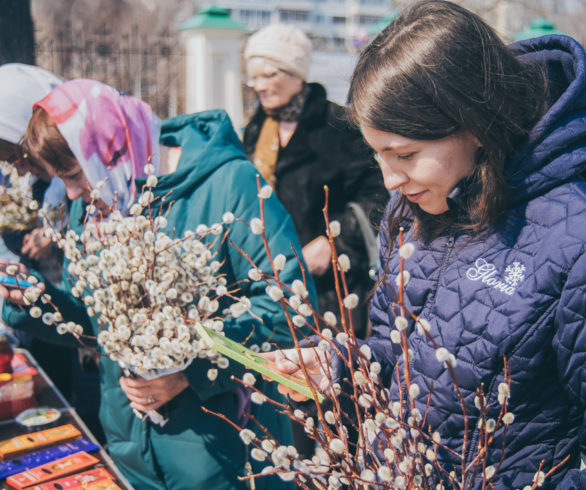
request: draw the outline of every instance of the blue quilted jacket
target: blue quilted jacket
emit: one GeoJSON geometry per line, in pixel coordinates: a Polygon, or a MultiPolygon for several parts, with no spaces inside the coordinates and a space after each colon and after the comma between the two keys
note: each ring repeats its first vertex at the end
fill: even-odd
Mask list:
{"type": "MultiPolygon", "coordinates": [[[[552,89],[561,94],[534,128],[527,141],[507,165],[512,205],[490,235],[475,239],[463,234],[442,236],[426,244],[416,243],[417,251],[405,264],[412,277],[406,289],[406,305],[413,313],[429,320],[433,338],[457,357],[456,376],[465,399],[469,419],[467,462],[476,457],[478,410],[474,408],[475,389],[482,384],[492,407],[489,417],[498,415],[497,387],[503,380],[503,358],[507,358],[512,379],[509,409],[516,417],[507,430],[504,459],[495,488],[520,488],[530,485],[542,459],[545,472],[569,455],[571,460],[546,481],[545,488],[581,488],[580,457],[586,454],[586,289],[586,95],[585,52],[577,42],[566,36],[549,36],[518,43],[513,46],[521,59],[540,63],[546,72],[552,89]]],[[[421,388],[419,408],[423,411],[433,381],[428,423],[449,447],[460,452],[464,434],[464,418],[447,369],[436,358],[434,349],[428,339],[414,331],[411,321],[409,343],[414,354],[411,365],[412,380],[421,388]]],[[[399,400],[393,369],[397,362],[402,369],[403,358],[388,336],[395,321],[391,303],[396,298],[388,285],[381,285],[373,297],[371,315],[375,335],[368,342],[391,387],[392,399],[399,400]]],[[[388,282],[394,285],[400,262],[395,248],[388,257],[388,239],[383,228],[381,260],[389,265],[388,282]]],[[[497,466],[502,454],[502,432],[497,432],[487,463],[497,466]]],[[[443,466],[451,472],[454,461],[447,454],[439,454],[443,466]]]]}

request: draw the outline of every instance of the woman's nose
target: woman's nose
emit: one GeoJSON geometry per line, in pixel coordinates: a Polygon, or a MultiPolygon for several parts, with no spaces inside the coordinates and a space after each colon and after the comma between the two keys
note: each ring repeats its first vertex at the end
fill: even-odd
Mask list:
{"type": "Polygon", "coordinates": [[[72,201],[73,201],[81,197],[83,192],[82,188],[79,186],[72,186],[68,185],[67,187],[66,185],[66,193],[68,198],[72,201]]]}
{"type": "Polygon", "coordinates": [[[401,171],[396,169],[392,169],[387,165],[383,165],[382,168],[383,178],[386,189],[390,191],[398,189],[401,186],[409,181],[408,175],[401,171]]]}
{"type": "Polygon", "coordinates": [[[263,78],[259,77],[256,77],[252,82],[252,87],[255,92],[259,92],[265,90],[267,82],[263,78]]]}

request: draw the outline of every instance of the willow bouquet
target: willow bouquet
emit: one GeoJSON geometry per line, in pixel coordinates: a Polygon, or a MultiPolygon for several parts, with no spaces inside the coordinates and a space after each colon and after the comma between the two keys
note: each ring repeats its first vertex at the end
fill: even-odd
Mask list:
{"type": "MultiPolygon", "coordinates": [[[[67,261],[67,272],[72,285],[71,293],[85,304],[88,316],[95,317],[100,328],[96,338],[85,334],[83,326],[66,320],[65,315],[55,309],[50,296],[37,289],[27,290],[25,299],[32,304],[38,299],[53,306],[53,311],[43,311],[40,306],[33,306],[29,313],[49,325],[54,325],[60,334],[71,333],[83,343],[95,339],[107,355],[129,373],[146,378],[151,378],[183,370],[198,356],[207,358],[220,368],[228,366],[228,360],[201,343],[195,324],[200,323],[218,332],[222,332],[225,318],[238,316],[248,310],[251,302],[244,296],[235,297],[236,288],[230,288],[214,251],[229,235],[228,225],[236,218],[230,213],[223,214],[223,222],[208,226],[202,225],[178,238],[166,233],[167,223],[165,212],[172,204],[161,203],[157,216],[150,210],[155,198],[151,190],[157,183],[157,178],[150,174],[144,191],[125,217],[115,207],[105,214],[91,204],[81,233],[52,229],[53,238],[63,250],[67,261]]],[[[94,200],[99,199],[99,188],[91,192],[94,200]]],[[[210,369],[209,377],[214,377],[214,370],[210,369]]]]}
{"type": "Polygon", "coordinates": [[[7,162],[0,162],[0,170],[1,174],[0,183],[0,206],[2,210],[0,214],[0,232],[11,231],[23,231],[30,230],[39,224],[39,203],[33,199],[30,173],[23,176],[19,176],[15,168],[7,162]]]}
{"type": "MultiPolygon", "coordinates": [[[[403,296],[409,281],[407,265],[414,251],[414,245],[400,241],[401,270],[392,288],[398,293],[394,305],[396,320],[390,331],[390,339],[404,358],[403,368],[396,364],[395,373],[384,372],[383,367],[374,360],[370,346],[356,338],[350,311],[358,305],[359,298],[348,290],[345,275],[351,266],[348,256],[336,254],[334,239],[341,232],[339,223],[328,219],[327,202],[324,211],[327,234],[330,241],[340,313],[328,312],[318,314],[307,299],[307,289],[303,283],[285,284],[279,280],[278,267],[274,267],[273,274],[251,274],[251,278],[267,282],[267,294],[283,306],[296,348],[274,353],[276,362],[288,361],[298,367],[297,374],[309,387],[313,396],[308,401],[291,406],[269,399],[255,388],[256,376],[250,371],[239,381],[252,390],[252,402],[269,403],[302,427],[317,446],[312,458],[302,458],[293,446],[283,445],[259,424],[263,436],[259,437],[248,427],[239,427],[220,414],[216,414],[239,430],[242,441],[249,446],[251,458],[264,465],[263,471],[245,477],[251,479],[277,474],[283,481],[293,481],[303,489],[374,488],[488,488],[493,486],[501,463],[489,464],[487,458],[497,436],[504,442],[497,449],[503,454],[508,424],[514,423],[515,415],[508,410],[511,380],[505,359],[504,379],[498,386],[498,392],[488,397],[480,386],[477,390],[474,407],[467,406],[456,380],[456,357],[434,341],[430,320],[412,314],[405,306],[403,296]],[[436,408],[431,405],[431,393],[423,398],[421,387],[412,382],[409,361],[412,355],[408,343],[409,323],[416,331],[412,334],[424,336],[434,347],[436,362],[450,374],[466,425],[477,435],[474,447],[467,439],[459,450],[447,446],[437,431],[429,425],[428,414],[436,408]],[[397,399],[392,398],[388,388],[392,374],[399,383],[397,399]],[[309,328],[313,335],[308,337],[301,334],[301,328],[309,328]],[[305,355],[309,349],[314,356],[305,355]]],[[[548,474],[539,469],[530,488],[541,486],[548,474]]],[[[257,232],[262,235],[263,227],[259,224],[257,232]]]]}

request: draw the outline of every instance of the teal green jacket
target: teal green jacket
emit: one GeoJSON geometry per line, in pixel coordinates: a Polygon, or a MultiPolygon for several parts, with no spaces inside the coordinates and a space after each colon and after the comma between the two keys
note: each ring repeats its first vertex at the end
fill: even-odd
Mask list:
{"type": "MultiPolygon", "coordinates": [[[[135,416],[124,393],[119,386],[120,369],[117,363],[103,357],[100,362],[102,395],[100,417],[107,439],[109,452],[123,473],[137,489],[205,489],[222,490],[247,488],[238,478],[244,473],[247,450],[238,437],[238,432],[221,419],[203,412],[201,406],[223,414],[235,421],[239,420],[234,389],[239,385],[229,376],[241,376],[245,369],[234,361],[212,382],[206,377],[210,362],[198,358],[185,370],[190,386],[166,405],[169,421],[164,427],[141,421],[135,416]]],[[[161,177],[154,191],[157,196],[167,195],[166,202],[173,202],[168,218],[168,233],[182,237],[184,230],[194,230],[199,225],[220,222],[224,213],[230,210],[236,217],[247,221],[260,216],[256,180],[257,171],[246,157],[225,111],[209,111],[197,114],[185,115],[163,121],[161,140],[162,145],[183,148],[176,172],[161,177]]],[[[265,283],[239,282],[241,293],[251,299],[253,312],[262,319],[262,324],[247,314],[225,322],[225,333],[234,340],[260,345],[267,339],[284,348],[293,344],[282,308],[265,294],[265,283]]],[[[289,284],[295,279],[301,279],[301,272],[291,246],[301,255],[299,243],[290,217],[273,195],[265,204],[265,222],[271,253],[283,253],[288,259],[280,279],[289,284]]],[[[260,236],[252,234],[245,223],[236,222],[231,225],[230,239],[250,257],[261,270],[270,271],[270,265],[260,236]]],[[[69,335],[59,338],[53,328],[43,325],[15,307],[8,305],[3,312],[4,319],[9,324],[50,340],[63,342],[72,339],[69,335]]],[[[276,412],[270,404],[251,405],[252,414],[283,443],[291,443],[289,420],[276,412]]],[[[223,261],[229,284],[245,279],[251,266],[245,257],[228,242],[219,249],[218,260],[223,261]]],[[[50,291],[65,317],[97,331],[96,321],[88,318],[82,305],[66,291],[50,291]]],[[[78,227],[85,208],[84,202],[76,201],[71,208],[71,224],[78,227]]],[[[285,482],[262,478],[255,482],[257,489],[288,488],[285,482]]],[[[258,379],[259,386],[271,397],[280,399],[275,384],[258,379]]],[[[314,286],[309,284],[311,299],[315,298],[314,286]]],[[[144,182],[139,180],[136,188],[141,189],[144,182]]]]}

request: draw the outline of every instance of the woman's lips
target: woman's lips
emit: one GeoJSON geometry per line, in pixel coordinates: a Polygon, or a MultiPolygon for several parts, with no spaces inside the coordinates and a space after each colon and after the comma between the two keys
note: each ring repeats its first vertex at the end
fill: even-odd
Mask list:
{"type": "Polygon", "coordinates": [[[423,191],[416,193],[404,194],[407,199],[412,202],[418,202],[426,192],[427,191],[423,191]]]}

